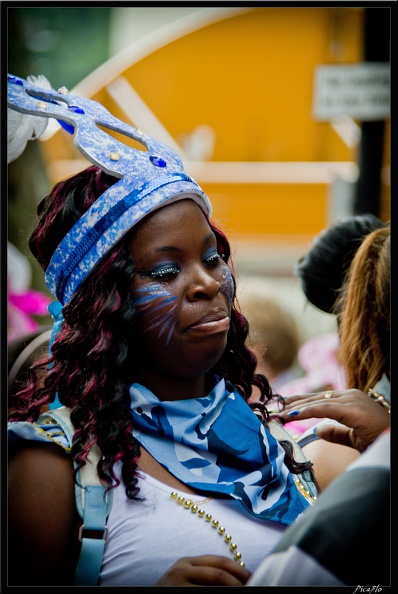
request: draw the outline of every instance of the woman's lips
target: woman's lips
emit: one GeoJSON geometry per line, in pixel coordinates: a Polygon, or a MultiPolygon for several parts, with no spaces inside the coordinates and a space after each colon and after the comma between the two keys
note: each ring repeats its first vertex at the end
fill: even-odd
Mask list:
{"type": "Polygon", "coordinates": [[[205,334],[214,334],[222,332],[228,331],[230,324],[230,318],[227,316],[222,319],[204,322],[200,322],[196,324],[192,325],[188,328],[188,331],[200,333],[205,334]]]}

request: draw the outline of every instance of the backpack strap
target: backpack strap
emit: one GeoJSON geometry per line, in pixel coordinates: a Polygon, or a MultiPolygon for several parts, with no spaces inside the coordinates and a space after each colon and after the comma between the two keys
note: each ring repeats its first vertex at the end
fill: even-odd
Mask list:
{"type": "MultiPolygon", "coordinates": [[[[83,523],[79,531],[79,539],[82,543],[80,555],[75,574],[73,585],[97,585],[104,548],[108,536],[107,521],[112,505],[112,490],[108,490],[101,482],[98,476],[96,468],[98,462],[102,455],[98,446],[94,445],[91,449],[85,466],[78,471],[75,487],[75,494],[76,506],[83,523]]],[[[42,414],[36,422],[46,424],[54,421],[62,428],[71,446],[73,437],[75,431],[70,419],[70,409],[66,407],[59,408],[42,414]]]]}

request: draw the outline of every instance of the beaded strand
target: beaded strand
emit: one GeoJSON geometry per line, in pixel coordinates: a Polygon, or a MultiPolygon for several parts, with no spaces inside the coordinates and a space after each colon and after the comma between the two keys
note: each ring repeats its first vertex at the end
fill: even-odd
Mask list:
{"type": "Polygon", "coordinates": [[[369,389],[367,393],[368,397],[369,396],[383,406],[387,411],[390,415],[390,405],[388,401],[384,398],[384,396],[377,392],[372,389],[369,389]]]}
{"type": "Polygon", "coordinates": [[[311,494],[309,490],[305,488],[305,487],[297,476],[293,476],[293,479],[295,483],[296,487],[299,491],[305,498],[311,502],[317,501],[317,497],[312,495],[311,494]]]}
{"type": "Polygon", "coordinates": [[[229,545],[229,549],[233,556],[234,560],[238,562],[240,566],[245,567],[245,563],[242,559],[242,555],[237,549],[237,544],[232,541],[232,536],[226,532],[225,527],[221,526],[218,520],[213,518],[211,514],[206,514],[206,511],[198,506],[208,502],[211,498],[210,496],[204,500],[195,502],[191,499],[180,496],[174,490],[169,496],[185,509],[190,509],[192,513],[197,514],[197,517],[204,518],[206,522],[210,523],[213,528],[216,529],[218,534],[223,537],[225,543],[229,545]]]}

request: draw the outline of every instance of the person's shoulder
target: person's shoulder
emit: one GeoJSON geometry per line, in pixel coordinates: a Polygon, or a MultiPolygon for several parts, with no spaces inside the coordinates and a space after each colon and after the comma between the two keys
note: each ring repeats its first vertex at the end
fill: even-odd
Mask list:
{"type": "MultiPolygon", "coordinates": [[[[67,483],[73,484],[73,466],[72,459],[64,449],[57,444],[48,442],[24,440],[20,440],[16,446],[10,451],[9,468],[9,485],[11,488],[16,480],[18,489],[20,487],[26,488],[29,483],[30,488],[36,490],[47,486],[54,481],[58,481],[60,491],[67,483]]],[[[44,491],[41,496],[46,496],[44,491]]]]}
{"type": "Polygon", "coordinates": [[[25,505],[34,507],[36,497],[40,498],[42,504],[46,503],[49,509],[69,493],[74,493],[73,462],[68,448],[64,447],[34,423],[18,422],[8,424],[9,447],[8,472],[8,484],[9,494],[18,505],[25,505]]]}
{"type": "Polygon", "coordinates": [[[24,585],[68,583],[73,574],[76,557],[78,518],[75,502],[73,464],[72,459],[59,444],[36,441],[21,440],[10,456],[8,472],[8,520],[9,532],[10,570],[13,583],[24,585]],[[22,574],[18,566],[21,558],[25,559],[22,574]]]}

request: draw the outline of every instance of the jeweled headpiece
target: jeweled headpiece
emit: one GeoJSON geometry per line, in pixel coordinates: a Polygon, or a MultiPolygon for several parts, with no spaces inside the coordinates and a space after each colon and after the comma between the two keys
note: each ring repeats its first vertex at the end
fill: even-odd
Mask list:
{"type": "Polygon", "coordinates": [[[46,285],[62,305],[67,304],[80,284],[100,259],[134,226],[148,213],[162,206],[184,198],[192,198],[210,217],[211,204],[207,196],[193,179],[186,174],[179,156],[166,145],[116,118],[96,101],[70,94],[64,87],[57,91],[37,86],[21,78],[8,74],[8,107],[22,113],[57,119],[64,128],[74,135],[74,143],[82,154],[92,163],[120,180],[106,190],[77,222],[63,239],[53,254],[45,276],[46,285]],[[140,143],[148,150],[135,149],[111,136],[103,128],[119,133],[140,143]]]}

